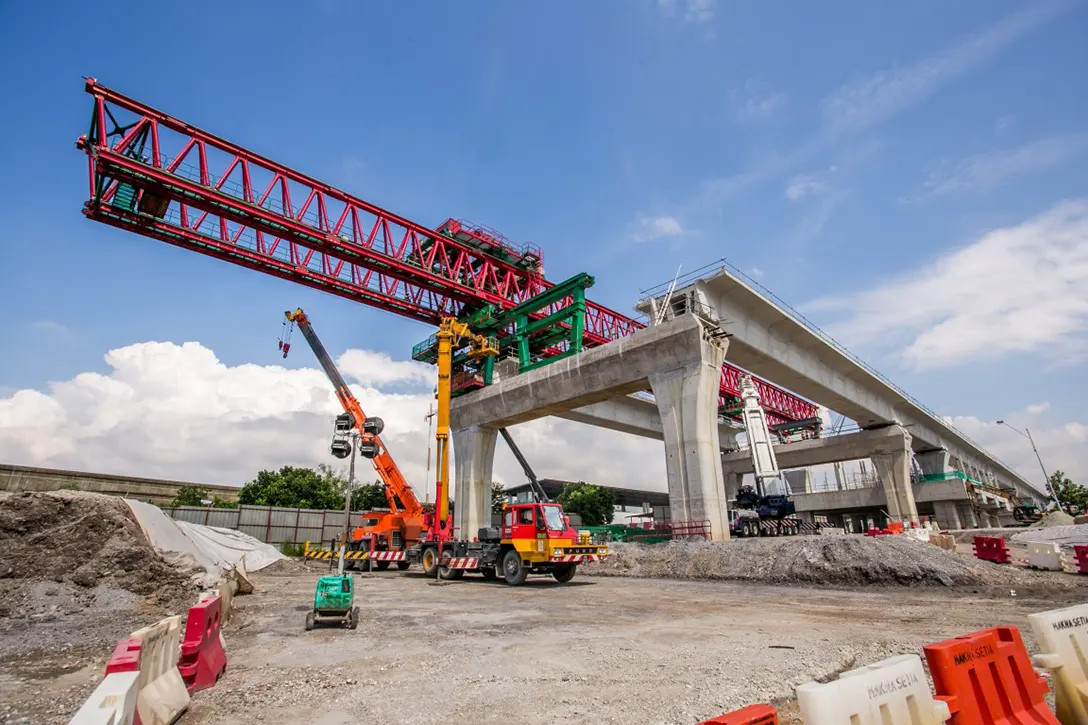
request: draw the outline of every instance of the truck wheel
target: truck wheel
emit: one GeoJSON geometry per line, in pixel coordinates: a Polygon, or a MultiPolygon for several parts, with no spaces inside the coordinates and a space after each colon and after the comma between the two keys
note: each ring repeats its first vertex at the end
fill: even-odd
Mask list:
{"type": "Polygon", "coordinates": [[[312,631],[314,627],[314,613],[311,611],[306,614],[305,621],[305,631],[312,631]]]}
{"type": "Polygon", "coordinates": [[[354,630],[356,629],[358,624],[360,613],[358,607],[353,607],[350,612],[348,625],[349,629],[354,630]]]}
{"type": "Polygon", "coordinates": [[[438,558],[436,548],[430,547],[424,550],[422,557],[422,565],[425,575],[429,577],[434,577],[438,571],[438,558]]]}
{"type": "Polygon", "coordinates": [[[523,566],[520,553],[515,550],[511,549],[505,555],[503,559],[503,573],[506,583],[513,586],[521,585],[526,579],[528,572],[523,566]]]}
{"type": "Polygon", "coordinates": [[[439,566],[438,571],[438,578],[444,580],[454,580],[462,578],[465,570],[459,569],[453,569],[446,566],[439,566]]]}
{"type": "Polygon", "coordinates": [[[571,564],[557,565],[552,572],[554,578],[560,583],[566,583],[572,580],[576,573],[577,564],[571,564]]]}
{"type": "Polygon", "coordinates": [[[390,562],[386,561],[379,561],[375,563],[375,568],[379,571],[384,571],[388,570],[390,566],[390,562]]]}
{"type": "Polygon", "coordinates": [[[410,562],[406,561],[398,561],[397,566],[398,570],[402,571],[406,571],[410,566],[410,562]]]}

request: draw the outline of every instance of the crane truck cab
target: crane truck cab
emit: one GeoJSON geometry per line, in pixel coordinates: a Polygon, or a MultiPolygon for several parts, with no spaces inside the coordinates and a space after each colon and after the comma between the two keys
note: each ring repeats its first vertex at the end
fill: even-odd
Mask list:
{"type": "Polygon", "coordinates": [[[501,578],[509,585],[522,585],[529,574],[550,575],[561,583],[569,582],[575,576],[578,564],[599,561],[608,555],[608,547],[590,544],[588,534],[581,535],[571,527],[561,505],[553,503],[521,503],[504,505],[499,528],[483,527],[472,541],[463,540],[439,541],[434,532],[429,532],[424,540],[409,550],[409,561],[419,561],[426,574],[448,580],[461,578],[465,572],[477,573],[490,580],[501,578]]]}

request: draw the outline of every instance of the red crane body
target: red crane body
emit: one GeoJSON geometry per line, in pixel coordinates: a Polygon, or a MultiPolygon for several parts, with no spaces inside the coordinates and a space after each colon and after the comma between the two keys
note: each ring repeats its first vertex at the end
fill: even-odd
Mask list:
{"type": "MultiPolygon", "coordinates": [[[[88,79],[85,87],[95,100],[89,132],[76,143],[88,155],[90,196],[82,211],[88,218],[437,326],[443,317],[459,315],[466,306],[490,303],[509,308],[553,286],[542,274],[538,249],[518,248],[493,231],[450,219],[433,230],[387,211],[170,116],[88,79]],[[501,253],[486,253],[482,241],[501,253]]],[[[643,325],[606,307],[588,301],[583,343],[590,348],[633,333],[643,325]]],[[[766,381],[753,378],[772,425],[816,418],[816,406],[766,381]]],[[[726,363],[722,371],[721,395],[738,397],[740,370],[726,363]]],[[[569,304],[564,300],[537,315],[544,317],[569,304]]]]}

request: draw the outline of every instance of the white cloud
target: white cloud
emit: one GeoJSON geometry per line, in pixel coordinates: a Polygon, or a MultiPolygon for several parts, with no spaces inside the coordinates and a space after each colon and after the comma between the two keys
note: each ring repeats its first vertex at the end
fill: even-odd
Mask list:
{"type": "Polygon", "coordinates": [[[752,121],[764,119],[772,115],[784,106],[786,101],[785,94],[773,90],[763,82],[752,79],[746,82],[743,86],[732,91],[729,96],[730,104],[733,114],[739,121],[752,121]]]}
{"type": "Polygon", "coordinates": [[[1060,0],[1055,2],[1035,2],[979,33],[967,36],[940,51],[909,64],[884,70],[864,79],[845,84],[834,91],[824,101],[824,110],[829,128],[835,132],[847,132],[865,129],[914,105],[956,80],[982,67],[1023,36],[1073,4],[1060,0]]]}
{"type": "Polygon", "coordinates": [[[713,19],[716,8],[717,0],[658,0],[658,7],[666,16],[673,17],[681,13],[685,21],[700,23],[706,23],[713,19]]]}
{"type": "Polygon", "coordinates": [[[818,194],[828,189],[828,184],[819,175],[800,175],[793,178],[788,184],[785,190],[785,197],[791,201],[797,201],[805,197],[818,194]]]}
{"type": "Polygon", "coordinates": [[[641,242],[653,241],[658,239],[676,237],[685,233],[684,227],[679,220],[672,216],[665,216],[653,217],[639,217],[629,235],[632,241],[641,242]]]}
{"type": "MultiPolygon", "coordinates": [[[[1088,448],[1082,444],[1088,437],[1088,426],[1078,422],[1061,423],[1052,417],[1042,420],[1031,419],[1021,412],[1008,415],[1008,421],[1021,431],[1028,425],[1048,474],[1060,468],[1073,480],[1080,483],[1088,483],[1088,448]]],[[[1029,442],[1023,435],[993,421],[983,421],[973,416],[953,416],[947,418],[951,424],[1013,468],[1039,490],[1043,490],[1043,472],[1029,442]]]]}
{"type": "Polygon", "coordinates": [[[1042,402],[1042,403],[1027,405],[1027,411],[1032,414],[1038,414],[1043,412],[1047,410],[1050,406],[1049,402],[1042,402]]]}
{"type": "Polygon", "coordinates": [[[849,295],[819,299],[803,306],[807,312],[840,313],[840,317],[824,328],[848,346],[895,349],[908,365],[917,369],[939,367],[1016,352],[1039,351],[1058,364],[1081,359],[1088,350],[1088,206],[1088,197],[1061,203],[1017,226],[994,230],[968,246],[941,257],[927,267],[911,271],[874,288],[849,295]]]}
{"type": "Polygon", "coordinates": [[[348,349],[337,361],[337,366],[345,376],[367,384],[380,387],[388,384],[402,383],[434,386],[435,374],[434,366],[412,360],[402,361],[393,361],[388,354],[358,349],[348,349]]]}
{"type": "MultiPolygon", "coordinates": [[[[216,484],[241,485],[259,470],[287,465],[339,464],[328,452],[334,417],[342,411],[323,372],[312,368],[291,370],[278,366],[224,365],[211,350],[193,341],[183,344],[149,342],[130,345],[106,353],[110,374],[83,373],[70,380],[51,384],[49,391],[21,390],[0,398],[0,460],[10,463],[162,478],[216,484]]],[[[541,476],[595,482],[616,486],[665,490],[663,444],[556,419],[545,419],[517,426],[514,435],[541,476]]],[[[349,350],[338,359],[346,379],[367,381],[351,387],[366,412],[386,420],[384,439],[408,479],[423,495],[429,434],[424,416],[433,400],[434,368],[363,350],[349,350]],[[392,384],[406,386],[407,393],[381,389],[392,384]]],[[[496,463],[496,480],[520,483],[525,477],[500,442],[496,463]]],[[[375,475],[363,468],[363,477],[375,475]]]]}
{"type": "Polygon", "coordinates": [[[1045,138],[1014,149],[998,150],[976,155],[954,162],[945,161],[928,178],[919,194],[907,200],[911,201],[966,192],[980,192],[989,190],[1017,177],[1046,170],[1071,160],[1088,150],[1088,131],[1045,138]]]}

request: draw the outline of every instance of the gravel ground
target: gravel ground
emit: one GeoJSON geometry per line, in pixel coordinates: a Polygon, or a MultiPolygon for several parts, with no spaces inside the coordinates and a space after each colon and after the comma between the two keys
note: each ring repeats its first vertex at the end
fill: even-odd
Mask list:
{"type": "Polygon", "coordinates": [[[1060,589],[1080,586],[1075,577],[1054,577],[1047,574],[981,561],[903,536],[873,537],[852,536],[840,537],[805,536],[801,537],[742,539],[726,542],[671,542],[663,545],[615,544],[611,546],[613,553],[605,562],[583,567],[587,575],[703,580],[731,580],[794,584],[947,586],[1060,589]]]}
{"type": "MultiPolygon", "coordinates": [[[[358,630],[330,628],[307,633],[302,628],[317,576],[328,567],[295,562],[252,575],[258,591],[235,600],[235,616],[224,632],[230,664],[215,688],[197,694],[181,724],[206,725],[237,722],[343,724],[358,722],[405,723],[507,723],[515,716],[524,723],[673,723],[688,725],[756,701],[774,701],[790,713],[789,697],[798,684],[901,653],[920,653],[922,645],[996,624],[1019,625],[1033,648],[1026,614],[1083,600],[1084,588],[1059,590],[1038,598],[1030,590],[974,593],[970,587],[871,587],[855,590],[724,582],[579,576],[566,586],[538,577],[518,589],[472,577],[440,584],[413,573],[385,572],[359,575],[356,601],[363,613],[358,630]]],[[[35,692],[35,706],[18,712],[32,723],[65,723],[79,703],[72,693],[93,688],[102,670],[64,671],[65,656],[46,653],[36,659],[41,671],[4,671],[0,678],[13,691],[35,692]]]]}

